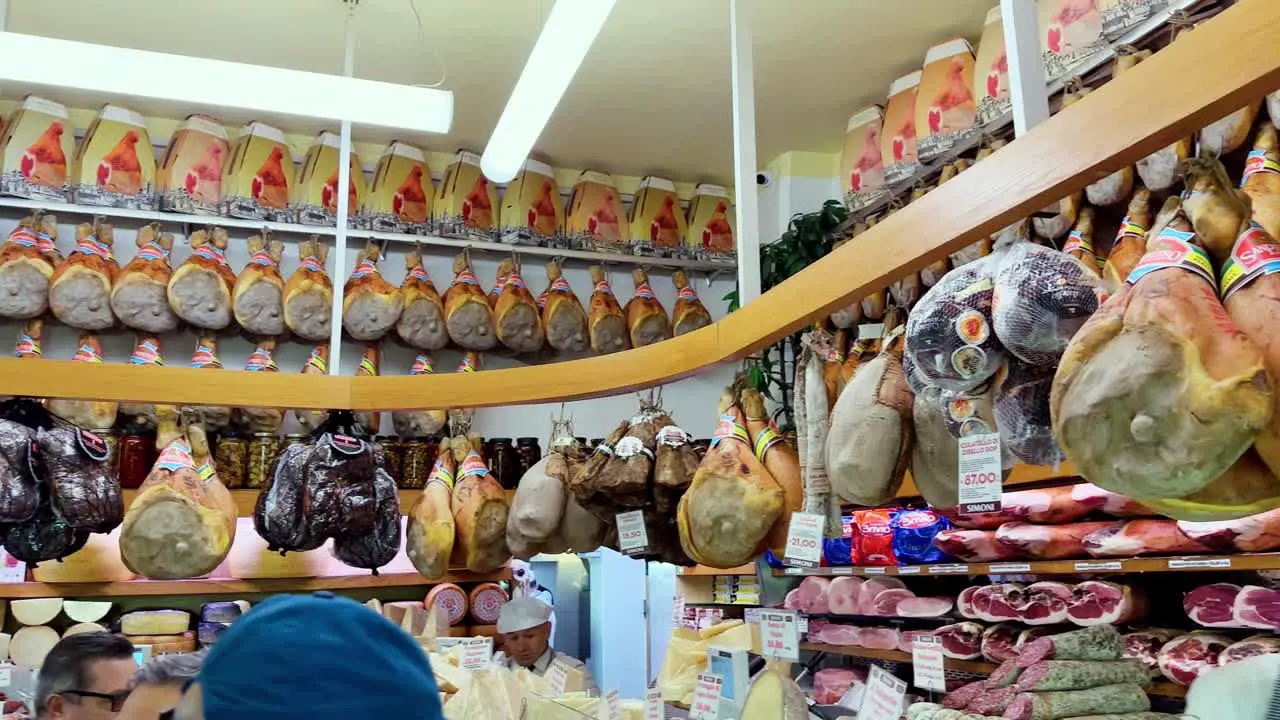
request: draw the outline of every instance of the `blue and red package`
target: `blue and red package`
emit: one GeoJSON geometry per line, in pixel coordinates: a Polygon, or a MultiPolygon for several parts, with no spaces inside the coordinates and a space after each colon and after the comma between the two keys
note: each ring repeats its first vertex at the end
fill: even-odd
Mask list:
{"type": "Polygon", "coordinates": [[[899,564],[895,549],[895,535],[894,518],[899,513],[898,509],[882,508],[854,511],[853,516],[853,532],[851,552],[852,565],[865,566],[890,566],[899,564]]]}
{"type": "Polygon", "coordinates": [[[893,549],[899,564],[910,565],[935,563],[944,561],[949,557],[933,545],[933,540],[938,533],[951,527],[951,522],[945,517],[930,509],[905,509],[896,513],[891,523],[893,528],[893,549]]]}

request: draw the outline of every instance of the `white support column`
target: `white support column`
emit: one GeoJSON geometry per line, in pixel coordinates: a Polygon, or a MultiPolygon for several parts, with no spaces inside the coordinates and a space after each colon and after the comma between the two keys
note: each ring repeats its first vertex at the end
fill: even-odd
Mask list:
{"type": "Polygon", "coordinates": [[[1001,0],[1001,12],[1005,44],[1009,67],[1009,80],[1015,136],[1021,136],[1049,117],[1047,85],[1039,35],[1039,22],[1035,0],[1001,0]]]}
{"type": "MultiPolygon", "coordinates": [[[[351,121],[343,120],[340,127],[339,163],[338,172],[338,196],[334,254],[335,260],[333,274],[333,304],[331,309],[330,359],[329,374],[339,375],[341,367],[343,290],[347,274],[346,265],[347,235],[348,229],[347,218],[354,209],[349,207],[351,136],[351,121]]],[[[355,42],[351,18],[349,14],[345,34],[344,76],[352,78],[354,71],[355,42]]],[[[354,14],[354,5],[348,11],[354,14]]]]}
{"type": "Polygon", "coordinates": [[[733,115],[733,127],[735,180],[737,275],[740,304],[744,306],[759,296],[761,291],[759,217],[756,178],[757,173],[753,57],[751,0],[730,0],[733,115]]]}

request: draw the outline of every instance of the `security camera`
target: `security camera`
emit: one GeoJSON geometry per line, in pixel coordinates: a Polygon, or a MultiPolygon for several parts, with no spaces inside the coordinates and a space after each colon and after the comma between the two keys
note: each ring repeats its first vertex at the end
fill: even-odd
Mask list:
{"type": "Polygon", "coordinates": [[[759,187],[766,187],[772,184],[772,174],[766,170],[764,171],[759,171],[756,175],[756,182],[759,187]]]}

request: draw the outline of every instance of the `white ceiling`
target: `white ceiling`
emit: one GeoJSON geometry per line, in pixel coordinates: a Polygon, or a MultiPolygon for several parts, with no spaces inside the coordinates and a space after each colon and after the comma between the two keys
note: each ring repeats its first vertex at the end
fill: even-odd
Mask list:
{"type": "MultiPolygon", "coordinates": [[[[555,164],[567,167],[593,167],[628,175],[658,174],[682,180],[730,183],[733,169],[728,0],[620,0],[535,149],[555,164]]],[[[758,158],[762,166],[786,150],[837,152],[847,115],[868,104],[883,101],[890,81],[919,67],[930,43],[960,35],[976,43],[985,13],[997,0],[754,0],[758,158]]],[[[526,60],[552,0],[412,0],[423,22],[420,32],[409,0],[361,0],[354,19],[357,76],[398,83],[429,84],[441,78],[441,58],[448,73],[443,86],[455,92],[454,130],[448,135],[413,138],[433,150],[482,149],[526,60]]],[[[329,73],[342,73],[346,10],[341,0],[8,0],[10,31],[329,73]]],[[[379,143],[389,138],[360,129],[356,137],[379,143]]]]}

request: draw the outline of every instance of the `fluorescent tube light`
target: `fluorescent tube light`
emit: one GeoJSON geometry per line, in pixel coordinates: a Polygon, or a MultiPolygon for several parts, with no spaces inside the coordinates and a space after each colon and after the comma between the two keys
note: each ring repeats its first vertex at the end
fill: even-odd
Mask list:
{"type": "Polygon", "coordinates": [[[0,63],[0,81],[172,101],[190,105],[192,111],[213,107],[233,108],[265,113],[277,113],[421,132],[444,133],[450,130],[453,112],[452,92],[376,81],[86,43],[0,31],[0,57],[26,58],[30,61],[0,63]]]}
{"type": "Polygon", "coordinates": [[[510,181],[519,171],[613,8],[616,0],[557,0],[485,149],[481,161],[482,172],[492,181],[501,183],[510,181]]]}

